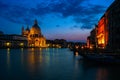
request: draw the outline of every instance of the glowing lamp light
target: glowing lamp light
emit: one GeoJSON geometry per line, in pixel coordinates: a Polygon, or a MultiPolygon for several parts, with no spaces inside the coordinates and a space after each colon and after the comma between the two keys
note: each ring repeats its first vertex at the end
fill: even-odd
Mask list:
{"type": "Polygon", "coordinates": [[[33,47],[34,45],[35,44],[30,45],[33,47]]]}
{"type": "Polygon", "coordinates": [[[78,49],[80,47],[76,45],[75,48],[78,49]]]}
{"type": "Polygon", "coordinates": [[[61,46],[58,46],[58,48],[61,48],[61,46]]]}
{"type": "Polygon", "coordinates": [[[48,44],[48,48],[50,45],[51,44],[48,44]]]}
{"type": "Polygon", "coordinates": [[[7,42],[6,45],[7,46],[9,47],[10,46],[10,42],[7,42]]]}
{"type": "Polygon", "coordinates": [[[24,46],[24,43],[20,43],[20,46],[24,46]]]}
{"type": "Polygon", "coordinates": [[[92,45],[91,47],[90,45],[90,49],[93,49],[92,45]]]}
{"type": "Polygon", "coordinates": [[[83,45],[81,48],[84,49],[83,45]]]}

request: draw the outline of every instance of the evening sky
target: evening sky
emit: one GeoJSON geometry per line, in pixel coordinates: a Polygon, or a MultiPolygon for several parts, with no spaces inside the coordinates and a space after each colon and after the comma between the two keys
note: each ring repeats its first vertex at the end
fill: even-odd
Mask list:
{"type": "Polygon", "coordinates": [[[33,24],[35,19],[37,19],[42,32],[44,36],[48,39],[65,39],[71,41],[86,41],[86,39],[90,32],[94,27],[95,23],[96,25],[97,23],[106,10],[114,0],[0,0],[0,31],[2,31],[6,34],[21,34],[21,30],[22,26],[27,27],[27,25],[31,28],[33,24]]]}

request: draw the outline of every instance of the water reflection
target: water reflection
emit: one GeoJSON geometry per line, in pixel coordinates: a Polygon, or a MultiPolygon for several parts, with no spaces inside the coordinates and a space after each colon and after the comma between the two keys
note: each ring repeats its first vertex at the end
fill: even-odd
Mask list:
{"type": "Polygon", "coordinates": [[[41,64],[42,62],[42,48],[39,49],[40,51],[39,55],[38,53],[39,57],[38,60],[39,60],[41,64]]]}
{"type": "Polygon", "coordinates": [[[49,60],[50,62],[50,53],[49,48],[46,48],[46,52],[47,56],[45,56],[47,66],[48,65],[50,64],[49,60]]]}
{"type": "Polygon", "coordinates": [[[28,49],[29,53],[28,52],[26,58],[27,56],[27,62],[26,63],[28,68],[30,72],[34,72],[35,70],[35,53],[34,48],[30,48],[32,49],[28,49]]]}
{"type": "Polygon", "coordinates": [[[23,53],[24,48],[21,48],[21,52],[23,53]]]}
{"type": "Polygon", "coordinates": [[[75,56],[79,56],[77,51],[76,53],[75,51],[75,56]]]}
{"type": "Polygon", "coordinates": [[[34,51],[34,48],[31,48],[32,51],[34,51]]]}
{"type": "Polygon", "coordinates": [[[108,73],[107,69],[103,68],[99,68],[97,71],[96,78],[96,80],[108,80],[108,73]]]}
{"type": "Polygon", "coordinates": [[[10,48],[7,48],[7,63],[9,69],[10,67],[10,48]]]}
{"type": "Polygon", "coordinates": [[[21,48],[21,63],[23,66],[24,56],[24,50],[25,49],[21,48]]]}
{"type": "MultiPolygon", "coordinates": [[[[26,64],[28,68],[28,71],[32,73],[36,72],[41,66],[42,65],[43,67],[44,63],[50,63],[48,62],[49,60],[49,54],[48,56],[49,52],[48,53],[47,49],[37,48],[31,48],[29,49],[28,50],[26,56],[26,60],[23,61],[26,63],[26,64]]],[[[25,52],[24,55],[25,57],[25,52]]],[[[25,59],[25,58],[24,57],[24,59],[25,59]]]]}
{"type": "MultiPolygon", "coordinates": [[[[74,56],[73,54],[74,53],[68,50],[70,49],[66,49],[44,48],[46,49],[40,48],[36,48],[22,49],[24,48],[18,49],[8,49],[10,48],[4,50],[0,50],[0,61],[1,59],[0,73],[3,74],[4,72],[6,78],[7,77],[12,77],[13,79],[11,80],[16,80],[18,79],[14,79],[15,76],[19,77],[20,75],[21,79],[22,80],[35,80],[33,79],[42,80],[120,80],[120,75],[119,77],[120,71],[119,67],[104,66],[105,67],[95,65],[91,62],[86,61],[82,59],[81,58],[77,52],[74,56]],[[9,73],[10,74],[7,74],[5,73],[9,73]],[[6,69],[6,72],[5,71],[6,69]]],[[[6,80],[3,78],[2,76],[3,80],[6,80]]]]}

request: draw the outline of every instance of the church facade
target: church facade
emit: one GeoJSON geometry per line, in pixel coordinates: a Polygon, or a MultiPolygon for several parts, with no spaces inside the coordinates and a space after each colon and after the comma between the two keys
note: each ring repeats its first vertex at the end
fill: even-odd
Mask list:
{"type": "Polygon", "coordinates": [[[26,37],[28,41],[28,47],[46,47],[46,39],[42,34],[41,30],[38,24],[37,19],[36,21],[35,19],[34,24],[31,28],[30,30],[28,26],[25,30],[23,26],[22,28],[22,36],[26,37]]]}

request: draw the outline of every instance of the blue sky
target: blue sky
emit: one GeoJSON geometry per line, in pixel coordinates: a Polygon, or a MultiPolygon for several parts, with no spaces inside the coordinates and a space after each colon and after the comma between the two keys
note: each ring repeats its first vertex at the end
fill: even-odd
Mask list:
{"type": "Polygon", "coordinates": [[[33,24],[35,19],[37,19],[40,27],[44,36],[48,39],[65,39],[69,41],[85,41],[91,30],[98,21],[102,15],[103,15],[106,10],[114,0],[0,0],[0,31],[2,31],[6,34],[21,34],[21,29],[23,25],[26,29],[27,24],[31,29],[31,27],[33,24]]]}

